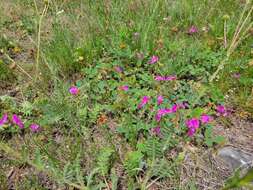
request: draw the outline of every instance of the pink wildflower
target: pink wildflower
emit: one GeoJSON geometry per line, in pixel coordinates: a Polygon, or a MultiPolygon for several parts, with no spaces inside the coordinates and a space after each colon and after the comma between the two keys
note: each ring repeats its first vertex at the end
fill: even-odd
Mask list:
{"type": "Polygon", "coordinates": [[[177,105],[179,109],[185,109],[189,107],[188,103],[184,102],[182,103],[178,103],[177,105]]]}
{"type": "Polygon", "coordinates": [[[179,108],[180,107],[176,104],[174,104],[171,109],[173,113],[177,112],[177,111],[179,108]]]}
{"type": "Polygon", "coordinates": [[[157,98],[157,103],[158,105],[162,104],[164,100],[163,96],[159,95],[157,98]]]}
{"type": "Polygon", "coordinates": [[[116,72],[121,73],[123,72],[123,68],[119,66],[116,66],[115,69],[116,72]]]}
{"type": "Polygon", "coordinates": [[[155,79],[157,81],[164,81],[166,79],[162,76],[156,76],[155,79]]]}
{"type": "Polygon", "coordinates": [[[138,105],[138,109],[140,109],[149,102],[150,98],[147,96],[143,96],[143,97],[140,104],[138,105]]]}
{"type": "Polygon", "coordinates": [[[176,76],[173,75],[165,77],[165,81],[169,81],[176,80],[176,76]]]}
{"type": "Polygon", "coordinates": [[[186,125],[188,129],[188,131],[187,135],[191,137],[192,136],[195,134],[197,129],[199,128],[200,124],[199,120],[197,118],[193,118],[191,119],[190,119],[186,121],[186,125]]]}
{"type": "Polygon", "coordinates": [[[158,126],[151,129],[152,134],[157,135],[155,136],[160,136],[161,134],[161,128],[162,127],[158,126]]]}
{"type": "Polygon", "coordinates": [[[149,61],[148,63],[150,64],[154,64],[154,63],[158,62],[159,58],[158,56],[153,55],[149,61]]]}
{"type": "Polygon", "coordinates": [[[124,86],[120,86],[119,89],[124,91],[128,91],[129,90],[129,86],[127,85],[122,85],[124,86]]]}
{"type": "Polygon", "coordinates": [[[30,127],[31,131],[35,133],[40,131],[40,126],[36,124],[31,124],[30,127]]]}
{"type": "Polygon", "coordinates": [[[173,113],[171,109],[161,108],[163,109],[159,109],[155,117],[156,121],[160,121],[162,116],[167,115],[165,114],[173,113]]]}
{"type": "Polygon", "coordinates": [[[18,128],[22,128],[20,129],[24,128],[24,125],[22,121],[19,116],[18,117],[15,113],[12,117],[12,120],[13,124],[14,124],[18,126],[20,127],[18,128]]]}
{"type": "Polygon", "coordinates": [[[205,124],[209,123],[212,119],[212,117],[208,115],[204,114],[200,116],[202,117],[200,119],[203,124],[205,124]]]}
{"type": "Polygon", "coordinates": [[[217,115],[220,116],[227,116],[228,114],[228,110],[224,107],[226,106],[220,105],[219,104],[216,108],[217,115]]]}
{"type": "Polygon", "coordinates": [[[187,33],[191,35],[198,32],[198,30],[196,26],[191,26],[188,31],[187,33]]]}
{"type": "Polygon", "coordinates": [[[187,102],[183,102],[183,107],[184,109],[188,109],[190,106],[187,102]]]}
{"type": "Polygon", "coordinates": [[[200,124],[199,120],[197,118],[193,118],[188,120],[187,119],[186,124],[188,128],[192,128],[196,129],[199,128],[200,124]]]}
{"type": "Polygon", "coordinates": [[[79,91],[78,87],[74,86],[72,86],[73,87],[70,87],[69,91],[72,95],[76,95],[80,92],[79,91]]]}
{"type": "Polygon", "coordinates": [[[196,129],[192,128],[189,128],[187,134],[190,138],[191,137],[196,133],[196,129]]]}
{"type": "Polygon", "coordinates": [[[0,120],[0,126],[3,125],[8,122],[8,116],[6,112],[0,120]]]}

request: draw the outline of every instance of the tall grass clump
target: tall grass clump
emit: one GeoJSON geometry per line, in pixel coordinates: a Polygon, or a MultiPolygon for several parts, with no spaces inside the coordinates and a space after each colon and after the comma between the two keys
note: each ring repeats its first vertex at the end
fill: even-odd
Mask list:
{"type": "Polygon", "coordinates": [[[49,69],[52,74],[61,78],[65,78],[76,72],[80,69],[80,65],[75,61],[74,53],[75,43],[74,37],[69,30],[58,24],[56,24],[52,27],[53,33],[53,34],[52,38],[44,49],[45,52],[44,55],[47,61],[49,69]]]}

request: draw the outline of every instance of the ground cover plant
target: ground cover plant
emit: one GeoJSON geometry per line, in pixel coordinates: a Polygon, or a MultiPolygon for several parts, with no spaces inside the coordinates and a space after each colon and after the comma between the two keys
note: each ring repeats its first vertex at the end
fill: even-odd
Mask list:
{"type": "Polygon", "coordinates": [[[231,180],[227,180],[232,174],[224,171],[213,159],[215,154],[222,146],[233,143],[228,133],[235,130],[236,137],[248,151],[253,152],[251,140],[253,104],[253,38],[252,17],[253,5],[251,1],[231,0],[100,0],[10,0],[0,2],[0,103],[0,183],[0,189],[78,189],[83,190],[108,189],[176,189],[181,190],[192,189],[218,189],[244,186],[251,174],[241,178],[236,173],[231,180]],[[233,126],[244,122],[248,123],[239,129],[233,126]]]}

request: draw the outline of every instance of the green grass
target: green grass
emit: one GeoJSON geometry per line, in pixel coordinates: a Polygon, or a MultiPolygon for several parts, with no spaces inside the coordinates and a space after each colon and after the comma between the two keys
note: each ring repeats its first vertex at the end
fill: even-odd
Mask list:
{"type": "MultiPolygon", "coordinates": [[[[252,113],[253,107],[251,103],[253,67],[248,64],[252,58],[252,38],[245,39],[233,52],[215,80],[210,84],[209,80],[226,57],[227,51],[224,47],[224,15],[229,15],[227,22],[227,40],[231,42],[244,5],[241,1],[230,0],[226,1],[216,0],[105,0],[62,1],[52,0],[47,4],[43,1],[21,0],[10,0],[8,4],[0,3],[0,8],[6,8],[15,5],[13,18],[9,18],[7,12],[1,12],[0,32],[8,37],[0,37],[0,48],[4,53],[0,54],[0,80],[7,84],[18,84],[19,93],[15,97],[4,96],[0,98],[0,113],[19,114],[25,123],[25,128],[22,132],[10,124],[0,129],[0,150],[7,168],[0,168],[3,173],[13,166],[22,168],[24,174],[28,170],[32,170],[13,185],[17,189],[77,188],[82,189],[148,189],[154,180],[160,185],[170,181],[175,189],[193,189],[197,186],[189,179],[189,187],[181,188],[180,168],[183,162],[186,151],[183,147],[190,143],[199,148],[207,148],[203,134],[208,133],[203,126],[193,139],[186,136],[185,120],[194,117],[199,117],[202,113],[215,114],[215,107],[209,105],[225,104],[252,113]],[[157,95],[163,95],[166,100],[162,107],[169,107],[174,104],[187,101],[190,108],[173,115],[168,115],[158,125],[154,118],[157,110],[156,99],[157,95]],[[158,82],[153,79],[157,75],[177,75],[177,81],[158,82]],[[144,95],[153,97],[149,104],[139,111],[137,106],[144,95]],[[43,130],[33,135],[29,129],[30,123],[38,123],[43,130]],[[151,134],[151,128],[161,125],[162,139],[151,134]],[[75,97],[67,91],[73,84],[79,88],[79,94],[75,97]],[[147,64],[152,55],[159,55],[159,62],[153,65],[147,64]],[[7,55],[20,67],[12,69],[6,66],[11,61],[5,56],[7,55]],[[196,34],[190,35],[186,33],[191,26],[199,28],[196,34]],[[43,10],[48,4],[48,9],[39,27],[39,22],[43,10]],[[130,90],[126,92],[118,90],[121,85],[129,85],[130,90]],[[32,59],[32,66],[21,61],[25,57],[32,59]],[[11,41],[18,41],[22,52],[15,52],[16,44],[11,41]],[[114,70],[116,66],[121,66],[125,72],[119,73],[114,70]],[[233,79],[233,73],[241,73],[240,79],[233,79]],[[39,173],[44,175],[44,180],[39,179],[39,173]],[[137,54],[143,54],[142,59],[138,58],[137,54]],[[25,49],[27,42],[31,50],[25,49]],[[7,160],[16,160],[15,164],[7,160]],[[40,42],[38,50],[38,38],[40,37],[40,42]],[[230,99],[223,98],[228,94],[230,99]],[[30,78],[20,68],[27,72],[30,78]],[[11,33],[15,31],[16,36],[11,33]]],[[[0,182],[6,185],[7,177],[0,175],[0,182]]],[[[208,136],[211,140],[216,137],[208,136]]],[[[213,142],[215,147],[219,143],[213,142]]],[[[249,19],[247,24],[253,21],[249,19]]]]}

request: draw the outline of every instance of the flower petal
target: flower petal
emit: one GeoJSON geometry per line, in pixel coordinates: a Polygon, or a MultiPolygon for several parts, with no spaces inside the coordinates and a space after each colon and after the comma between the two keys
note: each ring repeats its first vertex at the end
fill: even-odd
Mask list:
{"type": "Polygon", "coordinates": [[[70,87],[69,91],[72,95],[76,95],[80,92],[79,91],[78,87],[74,86],[72,86],[73,87],[70,87]]]}
{"type": "Polygon", "coordinates": [[[31,131],[35,133],[40,131],[40,126],[37,124],[31,124],[30,127],[31,131]]]}
{"type": "Polygon", "coordinates": [[[20,129],[24,128],[24,125],[22,121],[18,115],[14,114],[13,113],[12,120],[13,124],[17,125],[18,127],[19,125],[19,128],[22,128],[20,129]]]}
{"type": "Polygon", "coordinates": [[[3,125],[8,122],[8,114],[6,112],[0,120],[0,126],[3,125]]]}

